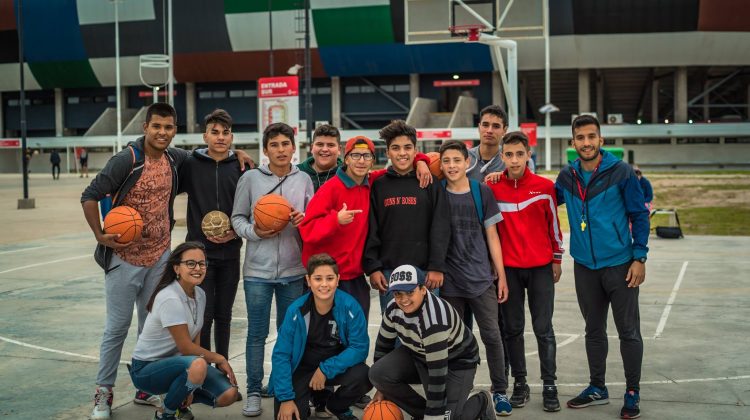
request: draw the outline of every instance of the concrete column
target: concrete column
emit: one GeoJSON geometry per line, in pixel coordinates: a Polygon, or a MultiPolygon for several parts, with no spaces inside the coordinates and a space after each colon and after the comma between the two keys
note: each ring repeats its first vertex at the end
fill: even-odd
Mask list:
{"type": "Polygon", "coordinates": [[[121,105],[122,109],[125,109],[129,107],[128,88],[127,86],[121,86],[121,90],[120,95],[121,105]]]}
{"type": "Polygon", "coordinates": [[[63,90],[60,88],[54,88],[55,120],[55,135],[58,137],[62,137],[64,134],[64,99],[63,90]]]}
{"type": "MultiPolygon", "coordinates": [[[[748,116],[747,114],[747,119],[750,120],[750,83],[748,83],[747,88],[747,105],[748,105],[747,110],[748,116]]],[[[1,110],[0,113],[0,127],[2,123],[1,118],[1,110]]],[[[0,130],[0,134],[2,133],[0,130]]]]}
{"type": "MultiPolygon", "coordinates": [[[[4,138],[5,137],[4,124],[4,114],[3,114],[5,103],[3,97],[2,92],[0,92],[0,138],[4,138]]],[[[749,92],[750,94],[750,89],[749,92]]]]}
{"type": "Polygon", "coordinates": [[[413,104],[416,99],[420,95],[419,82],[419,74],[413,73],[409,75],[410,93],[410,105],[413,104]]]}
{"type": "Polygon", "coordinates": [[[492,75],[491,81],[492,95],[492,104],[501,106],[505,109],[508,109],[505,105],[504,96],[501,77],[498,71],[494,71],[490,74],[492,75]]]}
{"type": "Polygon", "coordinates": [[[651,95],[651,123],[656,124],[660,123],[659,118],[659,80],[654,77],[652,80],[651,95]]]}
{"type": "Polygon", "coordinates": [[[579,69],[578,78],[578,113],[591,112],[590,89],[590,69],[579,69]]]}
{"type": "Polygon", "coordinates": [[[686,67],[678,67],[675,73],[675,85],[674,89],[675,93],[674,100],[674,107],[675,123],[687,123],[688,117],[688,92],[687,85],[688,79],[686,67]]]}
{"type": "Polygon", "coordinates": [[[195,133],[196,131],[197,120],[196,115],[196,104],[195,83],[191,82],[186,82],[185,94],[186,98],[186,121],[187,133],[195,133]]]}
{"type": "Polygon", "coordinates": [[[528,81],[525,76],[521,76],[519,83],[519,89],[520,87],[519,96],[519,114],[518,112],[519,124],[522,119],[526,118],[526,110],[528,109],[527,98],[528,81]]]}
{"type": "Polygon", "coordinates": [[[341,84],[339,76],[335,76],[331,78],[331,105],[332,125],[336,127],[341,127],[341,84]]]}
{"type": "MultiPolygon", "coordinates": [[[[706,121],[710,119],[710,110],[709,106],[710,102],[710,95],[705,95],[703,98],[703,121],[706,121]]],[[[711,82],[707,81],[704,84],[704,91],[708,89],[710,87],[710,83],[711,82]]]]}
{"type": "Polygon", "coordinates": [[[605,109],[604,106],[604,73],[600,70],[596,70],[596,107],[597,117],[600,122],[604,122],[606,117],[604,114],[605,109]]]}

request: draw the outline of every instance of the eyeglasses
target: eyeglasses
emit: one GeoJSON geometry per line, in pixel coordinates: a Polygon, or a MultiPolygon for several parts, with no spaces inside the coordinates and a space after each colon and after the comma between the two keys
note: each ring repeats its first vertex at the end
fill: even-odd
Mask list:
{"type": "Polygon", "coordinates": [[[200,269],[206,269],[207,265],[208,265],[206,261],[204,260],[200,261],[190,260],[186,260],[184,261],[180,261],[180,264],[184,264],[185,265],[190,269],[195,269],[197,265],[200,269]]]}
{"type": "Polygon", "coordinates": [[[412,297],[417,289],[414,289],[410,291],[394,291],[393,294],[394,298],[399,299],[401,299],[407,297],[412,297]]]}
{"type": "Polygon", "coordinates": [[[370,161],[375,157],[370,153],[350,153],[349,156],[350,157],[355,161],[359,161],[362,157],[365,161],[370,161]]]}

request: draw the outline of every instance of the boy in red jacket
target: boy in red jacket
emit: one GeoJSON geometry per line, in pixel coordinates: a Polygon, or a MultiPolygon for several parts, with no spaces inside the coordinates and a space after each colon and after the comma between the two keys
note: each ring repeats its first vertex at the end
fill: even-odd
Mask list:
{"type": "Polygon", "coordinates": [[[539,351],[543,388],[543,407],[545,411],[560,411],[556,385],[556,342],[552,322],[554,303],[554,284],[558,282],[561,274],[562,235],[558,221],[555,191],[553,182],[535,174],[526,168],[531,155],[527,137],[521,132],[510,132],[503,137],[501,156],[507,169],[503,172],[490,174],[487,178],[503,216],[503,222],[498,224],[509,295],[508,301],[499,306],[502,313],[502,330],[508,350],[512,375],[515,381],[510,403],[515,408],[523,407],[530,398],[530,391],[526,381],[526,370],[524,348],[524,328],[525,318],[524,307],[525,293],[529,295],[529,307],[539,351]]]}

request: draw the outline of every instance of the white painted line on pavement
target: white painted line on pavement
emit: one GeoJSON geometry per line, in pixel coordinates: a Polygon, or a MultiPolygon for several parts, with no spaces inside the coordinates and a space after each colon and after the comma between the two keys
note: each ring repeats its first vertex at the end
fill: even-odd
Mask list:
{"type": "Polygon", "coordinates": [[[19,267],[2,271],[0,271],[0,274],[2,274],[40,266],[73,260],[85,258],[91,258],[92,256],[90,253],[85,255],[81,255],[73,257],[66,258],[33,264],[19,267]]]}
{"type": "Polygon", "coordinates": [[[684,261],[682,267],[669,298],[662,315],[653,338],[655,339],[660,337],[666,325],[667,320],[671,310],[672,305],[676,299],[677,293],[683,280],[689,261],[684,261]]]}
{"type": "Polygon", "coordinates": [[[50,247],[48,246],[38,246],[36,247],[26,248],[15,250],[8,251],[4,251],[0,252],[0,255],[5,254],[20,252],[35,250],[50,247]]]}
{"type": "MultiPolygon", "coordinates": [[[[663,380],[640,381],[640,385],[678,384],[693,383],[737,380],[743,380],[750,379],[750,375],[742,375],[738,376],[713,377],[705,378],[693,378],[685,379],[663,380]]],[[[562,386],[577,387],[584,387],[590,385],[589,383],[565,383],[561,384],[557,384],[558,387],[562,386]]],[[[606,386],[625,386],[626,382],[608,382],[606,386]]],[[[543,384],[528,383],[529,387],[542,387],[543,384]]],[[[490,387],[492,384],[475,384],[475,387],[490,387]]]]}
{"type": "MultiPolygon", "coordinates": [[[[97,357],[75,353],[39,346],[27,343],[1,336],[0,335],[0,340],[13,344],[42,351],[76,357],[97,361],[100,359],[97,357]]],[[[129,362],[120,360],[120,364],[130,363],[129,362]]]]}

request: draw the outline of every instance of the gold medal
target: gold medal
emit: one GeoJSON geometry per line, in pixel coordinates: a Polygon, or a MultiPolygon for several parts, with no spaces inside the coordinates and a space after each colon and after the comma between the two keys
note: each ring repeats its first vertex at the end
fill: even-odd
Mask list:
{"type": "Polygon", "coordinates": [[[580,227],[582,232],[585,231],[586,227],[586,225],[585,221],[581,221],[580,227]]]}

